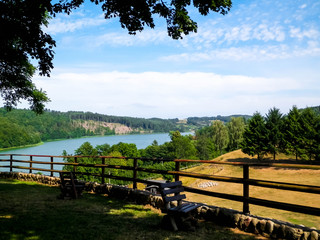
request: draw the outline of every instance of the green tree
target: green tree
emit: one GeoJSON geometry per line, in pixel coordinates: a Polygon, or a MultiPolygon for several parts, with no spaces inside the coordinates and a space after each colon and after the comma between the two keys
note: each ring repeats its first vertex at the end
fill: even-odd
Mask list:
{"type": "Polygon", "coordinates": [[[229,135],[229,141],[228,148],[230,151],[235,150],[240,148],[240,143],[242,142],[244,129],[245,129],[245,125],[244,118],[242,117],[231,117],[230,123],[229,121],[227,124],[228,131],[229,135]]]}
{"type": "MultiPolygon", "coordinates": [[[[85,142],[77,149],[74,152],[76,156],[84,156],[86,157],[77,158],[77,162],[81,164],[97,164],[101,163],[101,160],[95,156],[98,156],[98,150],[92,146],[89,142],[85,142]]],[[[101,174],[101,168],[96,168],[81,166],[77,166],[77,172],[79,172],[91,174],[101,174]]],[[[101,181],[101,179],[90,175],[83,175],[78,178],[87,181],[101,181]]],[[[73,171],[73,166],[68,165],[63,167],[63,170],[69,171],[73,171]]],[[[69,157],[64,159],[65,162],[75,162],[74,158],[69,157]]],[[[68,153],[65,151],[63,151],[63,156],[68,156],[68,153]]]]}
{"type": "Polygon", "coordinates": [[[215,146],[212,139],[204,135],[199,135],[198,137],[197,135],[196,145],[197,153],[198,151],[198,156],[200,160],[207,160],[211,159],[215,157],[215,146]]]}
{"type": "Polygon", "coordinates": [[[274,107],[275,108],[270,109],[267,115],[266,114],[266,119],[267,139],[267,151],[273,155],[273,159],[275,160],[276,156],[277,152],[278,154],[280,150],[280,142],[282,141],[283,135],[281,131],[282,129],[282,115],[280,112],[280,110],[274,107]]]}
{"type": "MultiPolygon", "coordinates": [[[[55,41],[47,34],[43,32],[42,26],[47,24],[48,15],[55,17],[57,13],[65,13],[69,14],[83,4],[85,0],[61,0],[57,2],[49,0],[0,0],[0,27],[1,31],[0,44],[0,87],[1,95],[5,101],[5,106],[9,109],[17,105],[20,99],[24,99],[28,100],[33,110],[37,112],[42,112],[44,108],[44,104],[50,100],[42,90],[37,89],[31,79],[34,73],[36,68],[39,70],[40,75],[49,76],[53,66],[52,61],[54,54],[55,41]],[[30,59],[38,60],[38,67],[32,66],[30,59]]],[[[197,23],[190,18],[188,10],[191,4],[190,0],[172,0],[168,1],[148,0],[137,0],[133,1],[115,0],[101,1],[103,0],[90,0],[93,4],[100,5],[106,19],[115,18],[119,19],[121,27],[127,29],[130,34],[134,34],[138,31],[143,31],[146,25],[151,28],[155,28],[154,17],[158,16],[165,19],[167,23],[167,29],[168,35],[174,39],[182,38],[182,36],[197,31],[197,23]]],[[[206,15],[211,11],[222,14],[226,14],[230,9],[232,4],[230,0],[213,0],[207,1],[193,0],[193,7],[197,9],[201,15],[206,15]]]]}
{"type": "Polygon", "coordinates": [[[50,71],[53,67],[52,62],[54,52],[52,49],[55,45],[55,41],[47,34],[42,31],[42,25],[47,25],[48,12],[52,7],[50,0],[0,0],[0,27],[1,31],[0,36],[0,90],[6,109],[12,109],[21,99],[25,99],[29,102],[31,109],[38,113],[42,112],[44,108],[44,103],[48,102],[49,100],[45,93],[41,89],[37,89],[32,81],[32,77],[37,69],[40,75],[46,76],[50,76],[50,71]],[[38,60],[38,68],[34,67],[30,62],[30,58],[38,60]]]}
{"type": "Polygon", "coordinates": [[[180,132],[178,131],[174,131],[176,132],[170,132],[171,140],[169,144],[169,155],[171,158],[186,159],[191,159],[195,158],[196,154],[196,149],[189,136],[182,136],[180,132]]]}
{"type": "Polygon", "coordinates": [[[111,152],[120,152],[122,156],[135,158],[136,157],[140,157],[140,154],[135,144],[131,143],[125,143],[121,142],[117,144],[111,146],[110,151],[111,152]]]}
{"type": "Polygon", "coordinates": [[[249,120],[244,132],[243,136],[243,140],[241,144],[242,153],[243,152],[251,156],[257,155],[258,156],[258,160],[262,160],[267,151],[267,137],[266,139],[267,131],[264,119],[260,113],[256,112],[250,120],[249,120]]]}
{"type": "Polygon", "coordinates": [[[316,116],[314,111],[310,108],[305,108],[307,109],[302,110],[300,120],[301,128],[303,131],[302,130],[301,141],[302,139],[300,148],[304,150],[303,151],[302,158],[305,159],[311,160],[316,158],[317,150],[318,146],[320,142],[317,141],[317,132],[316,127],[318,119],[316,116]]]}
{"type": "Polygon", "coordinates": [[[293,107],[285,117],[284,120],[283,132],[284,136],[281,146],[282,150],[287,154],[294,154],[296,158],[298,161],[298,157],[302,155],[303,151],[302,152],[301,146],[303,130],[301,126],[300,113],[296,106],[293,106],[293,107]]]}
{"type": "Polygon", "coordinates": [[[213,141],[217,149],[220,153],[220,155],[222,155],[222,151],[227,147],[229,141],[228,130],[227,128],[222,121],[218,120],[215,120],[212,125],[213,137],[213,141]]]}

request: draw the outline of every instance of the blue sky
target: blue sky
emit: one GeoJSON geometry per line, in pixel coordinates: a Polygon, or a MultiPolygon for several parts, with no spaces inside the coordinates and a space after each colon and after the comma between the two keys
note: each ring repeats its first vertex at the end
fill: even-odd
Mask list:
{"type": "Polygon", "coordinates": [[[51,101],[46,105],[49,109],[63,111],[74,110],[96,112],[111,115],[140,117],[183,118],[194,116],[209,116],[239,114],[253,114],[256,110],[265,115],[271,107],[276,107],[286,114],[293,105],[299,107],[320,106],[320,1],[279,0],[271,1],[267,0],[255,1],[246,0],[238,1],[234,0],[231,12],[225,16],[213,13],[205,17],[199,15],[194,9],[190,9],[193,19],[198,22],[198,32],[187,36],[182,40],[173,40],[167,36],[165,21],[157,18],[155,29],[147,29],[133,36],[128,34],[126,30],[121,28],[117,19],[105,20],[99,7],[88,3],[70,15],[61,14],[51,20],[47,30],[57,42],[55,50],[54,68],[50,78],[35,76],[34,80],[37,86],[46,91],[51,101]]]}

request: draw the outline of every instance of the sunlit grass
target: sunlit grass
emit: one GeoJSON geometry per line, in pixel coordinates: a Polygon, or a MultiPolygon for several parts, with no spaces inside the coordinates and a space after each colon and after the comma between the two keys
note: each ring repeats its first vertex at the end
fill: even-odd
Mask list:
{"type": "MultiPolygon", "coordinates": [[[[292,183],[319,186],[320,180],[320,170],[276,168],[250,167],[250,178],[254,179],[292,183]]],[[[257,198],[295,204],[320,208],[320,199],[318,194],[304,193],[299,192],[250,186],[250,196],[257,198]]],[[[320,228],[320,217],[280,210],[276,209],[250,205],[250,210],[251,214],[268,218],[272,218],[306,226],[320,228]]],[[[215,173],[211,164],[204,164],[201,166],[189,169],[187,170],[193,172],[207,174],[214,174],[224,176],[243,178],[243,173],[242,168],[237,166],[221,165],[223,169],[215,173]]],[[[219,198],[215,198],[197,194],[187,193],[188,200],[196,202],[200,202],[216,206],[230,208],[242,211],[242,203],[219,198]]],[[[205,188],[205,190],[224,193],[239,195],[243,194],[242,184],[222,182],[217,181],[217,185],[212,187],[205,188]]],[[[226,154],[214,160],[230,161],[243,162],[256,160],[238,150],[226,154]]],[[[181,177],[183,184],[192,187],[197,187],[203,182],[209,181],[191,178],[181,177]]],[[[283,160],[292,160],[292,157],[288,157],[282,154],[276,157],[283,160]]]]}

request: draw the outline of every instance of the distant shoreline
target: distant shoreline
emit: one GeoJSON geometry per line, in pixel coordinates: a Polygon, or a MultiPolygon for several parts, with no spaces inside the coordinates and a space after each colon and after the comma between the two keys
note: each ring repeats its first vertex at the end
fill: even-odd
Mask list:
{"type": "Polygon", "coordinates": [[[6,148],[0,148],[0,152],[5,151],[16,149],[20,149],[32,147],[43,145],[45,142],[41,141],[41,142],[35,144],[31,144],[19,146],[12,147],[6,148]]]}
{"type": "Polygon", "coordinates": [[[135,133],[119,134],[102,135],[88,136],[83,136],[75,138],[70,138],[52,139],[48,140],[39,142],[39,143],[20,146],[11,147],[7,148],[0,148],[0,153],[6,151],[17,149],[21,149],[38,146],[45,144],[43,143],[52,142],[61,141],[75,139],[90,138],[99,137],[116,136],[135,135],[139,135],[158,134],[162,134],[167,132],[155,132],[157,133],[144,132],[140,133],[136,132],[135,133]]]}

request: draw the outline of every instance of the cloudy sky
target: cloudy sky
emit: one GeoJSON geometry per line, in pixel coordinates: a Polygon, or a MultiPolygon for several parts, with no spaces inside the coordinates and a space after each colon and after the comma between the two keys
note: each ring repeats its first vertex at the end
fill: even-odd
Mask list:
{"type": "Polygon", "coordinates": [[[209,116],[239,114],[252,114],[257,111],[264,114],[272,107],[277,107],[285,114],[294,105],[301,107],[320,105],[320,1],[310,0],[258,0],[234,0],[231,12],[225,16],[213,13],[205,17],[200,16],[194,9],[190,9],[193,19],[198,22],[198,33],[185,36],[183,40],[173,40],[167,36],[165,21],[156,19],[156,29],[147,29],[134,36],[128,34],[126,30],[121,28],[117,19],[105,20],[99,7],[89,3],[68,16],[61,14],[52,20],[46,30],[57,42],[53,71],[50,78],[34,77],[37,87],[46,91],[51,101],[46,107],[53,110],[66,111],[73,110],[94,112],[111,115],[140,117],[183,118],[194,116],[209,116]]]}

